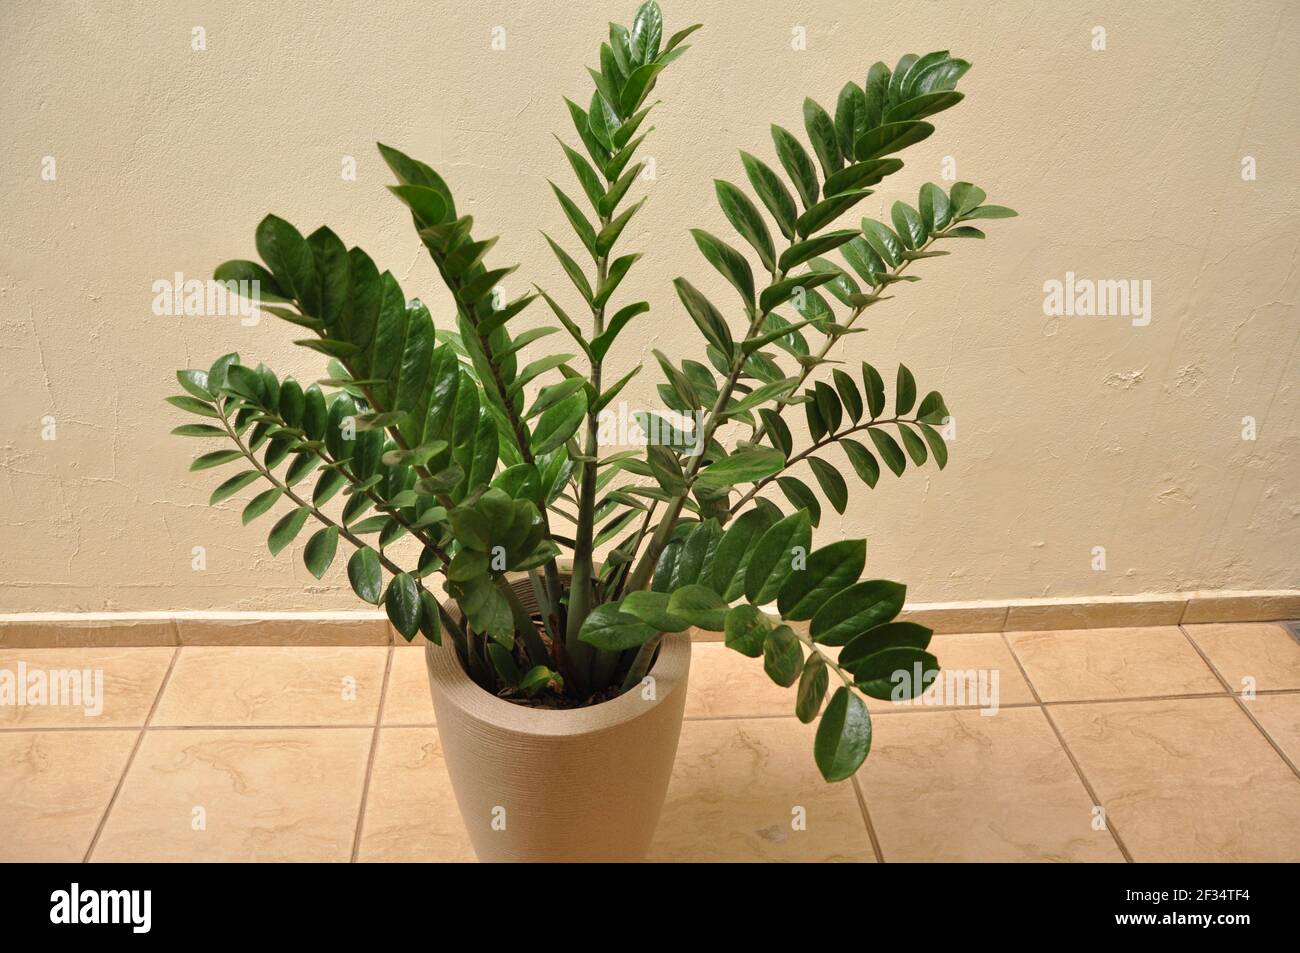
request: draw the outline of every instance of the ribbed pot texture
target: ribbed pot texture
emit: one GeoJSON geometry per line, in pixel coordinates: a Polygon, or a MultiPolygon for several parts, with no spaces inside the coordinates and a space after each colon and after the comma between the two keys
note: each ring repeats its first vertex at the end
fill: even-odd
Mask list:
{"type": "MultiPolygon", "coordinates": [[[[532,709],[501,699],[476,686],[462,667],[449,638],[441,646],[427,645],[426,659],[438,730],[457,802],[477,856],[482,861],[636,861],[644,858],[653,836],[672,771],[683,717],[691,651],[688,633],[665,636],[651,672],[653,682],[603,703],[573,710],[532,709]]],[[[527,580],[514,584],[525,605],[535,604],[527,580]]],[[[444,610],[459,616],[453,605],[444,610]]]]}

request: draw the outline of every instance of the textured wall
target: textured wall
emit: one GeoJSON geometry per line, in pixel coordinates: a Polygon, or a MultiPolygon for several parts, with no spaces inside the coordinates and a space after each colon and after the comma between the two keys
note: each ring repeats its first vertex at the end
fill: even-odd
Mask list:
{"type": "MultiPolygon", "coordinates": [[[[1300,209],[1296,76],[1300,74],[1300,4],[1278,0],[1238,3],[708,2],[665,1],[668,31],[701,19],[708,25],[661,83],[648,152],[657,161],[648,204],[622,240],[647,254],[623,289],[652,299],[658,311],[625,331],[610,374],[649,358],[650,347],[699,356],[698,337],[668,284],[683,272],[721,301],[729,299],[684,232],[689,225],[730,232],[711,196],[714,175],[741,181],[738,147],[770,156],[769,121],[799,129],[804,94],[828,103],[875,60],[944,47],[974,62],[960,107],[938,116],[935,136],[902,154],[908,166],[859,208],[874,216],[940,173],[942,159],[1023,215],[915,270],[925,278],[870,312],[870,333],[848,339],[845,356],[887,368],[906,360],[924,389],[941,388],[958,421],[950,466],[856,488],[844,518],[829,513],[818,538],[867,534],[871,570],[909,582],[914,600],[984,599],[1300,585],[1300,438],[1296,302],[1300,209]],[[1045,317],[1043,283],[1066,275],[1151,281],[1152,319],[1045,317]],[[1107,571],[1091,569],[1093,546],[1106,547],[1107,571]],[[1258,440],[1242,440],[1244,416],[1257,420],[1258,440]],[[793,27],[806,28],[807,50],[791,49],[793,27]],[[1255,158],[1258,180],[1242,180],[1244,156],[1255,158]],[[1094,26],[1106,28],[1106,50],[1092,50],[1094,26]]],[[[254,224],[271,209],[308,230],[323,222],[369,251],[447,324],[448,306],[372,145],[382,138],[439,167],[507,261],[522,261],[514,293],[533,280],[564,287],[537,229],[565,229],[545,180],[569,175],[551,132],[572,135],[560,96],[588,97],[586,73],[610,17],[630,21],[634,3],[256,2],[93,4],[8,0],[0,10],[0,381],[0,610],[353,608],[340,565],[318,585],[294,555],[268,556],[264,525],[242,529],[236,503],[206,506],[215,475],[187,473],[189,445],[166,434],[180,418],[160,401],[175,390],[172,371],[235,349],[310,381],[320,367],[283,322],[154,316],[150,283],[179,271],[202,279],[225,258],[252,257],[254,224]],[[357,157],[356,182],[341,178],[343,156],[357,157]],[[206,547],[207,570],[192,570],[192,547],[206,547]],[[506,50],[491,50],[491,29],[505,27],[506,50]],[[205,28],[207,50],[191,50],[193,27],[205,28]],[[55,418],[57,440],[42,440],[44,417],[55,418]],[[45,156],[55,157],[57,178],[42,178],[45,156]]],[[[628,393],[649,402],[659,372],[652,364],[628,393]]],[[[538,305],[517,326],[546,318],[538,305]]]]}

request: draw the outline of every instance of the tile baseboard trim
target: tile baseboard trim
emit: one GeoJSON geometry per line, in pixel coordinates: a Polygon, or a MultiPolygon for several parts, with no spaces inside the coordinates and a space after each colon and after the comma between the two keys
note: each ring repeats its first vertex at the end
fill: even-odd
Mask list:
{"type": "MultiPolygon", "coordinates": [[[[334,646],[406,644],[404,639],[394,634],[383,611],[232,612],[190,610],[179,611],[58,613],[0,613],[0,648],[211,645],[307,645],[334,646]]],[[[1094,597],[1070,597],[910,604],[899,618],[927,625],[938,633],[1021,631],[1234,622],[1277,622],[1300,619],[1300,591],[1296,590],[1221,590],[1094,597]]],[[[721,633],[694,632],[696,641],[720,641],[721,633]]]]}

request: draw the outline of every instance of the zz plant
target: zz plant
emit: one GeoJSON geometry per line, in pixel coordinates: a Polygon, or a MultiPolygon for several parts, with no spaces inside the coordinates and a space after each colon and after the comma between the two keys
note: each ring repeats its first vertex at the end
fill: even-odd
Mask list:
{"type": "Polygon", "coordinates": [[[896,370],[891,407],[882,374],[864,362],[859,379],[828,357],[834,347],[862,330],[861,317],[911,280],[913,263],[947,254],[952,240],[985,237],[973,221],[1013,216],[970,183],[922,186],[915,206],[896,201],[888,223],[865,217],[858,226],[832,227],[904,163],[894,155],[934,133],[927,118],[960,102],[956,84],[971,65],[942,51],[870,67],[863,85],[846,82],[832,112],[806,98],[802,113],[811,150],[785,128],[771,127],[777,166],[744,151],[739,162],[754,197],[735,181],[715,180],[718,204],[743,246],[698,227],[690,233],[705,261],[731,285],[736,299],[715,303],[685,276],[673,281],[682,309],[704,337],[707,363],[655,353],[664,405],[699,422],[689,436],[665,426],[645,449],[602,454],[599,417],[641,367],[612,380],[605,363],[621,331],[651,306],[619,300],[619,286],[640,255],[620,249],[619,239],[645,199],[631,199],[644,165],[637,160],[659,75],[685,52],[693,25],[664,40],[660,10],[652,0],[640,7],[630,28],[611,24],[587,104],[565,101],[577,138],[560,144],[578,189],[552,188],[577,242],[545,238],[574,288],[535,291],[505,302],[496,289],[515,268],[488,263],[496,239],[479,237],[437,171],[389,146],[379,146],[415,228],[453,299],[456,314],[438,322],[366,254],[323,226],[304,238],[289,222],[269,214],[255,230],[260,263],[232,260],[215,269],[217,281],[249,282],[266,311],[308,332],[298,343],[328,358],[328,376],[307,386],[229,353],[206,369],[177,372],[186,394],[168,400],[202,419],[173,433],[226,440],[231,446],[198,456],[191,469],[243,465],[210,495],[214,505],[257,483],[269,484],[243,507],[244,524],[280,507],[267,541],[277,555],[313,523],[302,558],[321,578],[346,542],[348,580],[363,601],[382,606],[403,637],[450,638],[468,674],[486,691],[532,704],[574,706],[602,701],[641,683],[664,635],[695,627],[722,633],[731,649],[758,659],[775,683],[796,687],[795,712],[806,724],[821,716],[813,751],[827,780],[849,778],[869,752],[872,726],[862,696],[906,698],[920,692],[938,669],[927,627],[898,620],[905,586],[863,576],[867,542],[854,538],[811,549],[824,501],[843,514],[850,494],[835,453],[871,488],[883,472],[948,461],[940,426],[949,413],[937,391],[922,396],[906,366],[896,370]],[[540,297],[555,321],[515,332],[518,317],[540,297]],[[537,342],[561,329],[574,341],[570,351],[535,355],[537,342]],[[539,611],[529,612],[509,580],[530,577],[539,611]],[[436,576],[459,612],[444,612],[428,583],[436,576]],[[393,544],[409,536],[419,557],[400,565],[393,544]],[[787,419],[796,411],[806,418],[807,437],[787,419]]]}

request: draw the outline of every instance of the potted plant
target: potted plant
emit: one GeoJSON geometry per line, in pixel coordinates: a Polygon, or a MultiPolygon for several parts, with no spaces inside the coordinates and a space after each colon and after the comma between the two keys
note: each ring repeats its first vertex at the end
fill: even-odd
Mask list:
{"type": "Polygon", "coordinates": [[[812,755],[828,782],[850,778],[869,753],[872,725],[862,696],[901,698],[920,693],[937,670],[928,628],[898,620],[905,586],[864,575],[865,539],[811,546],[824,501],[842,514],[850,493],[835,453],[871,488],[885,469],[946,463],[944,400],[899,366],[890,403],[881,373],[862,362],[859,377],[828,355],[859,332],[861,316],[909,280],[913,262],[947,254],[952,239],[984,237],[972,221],[1013,216],[970,183],[922,186],[916,207],[897,201],[887,222],[831,227],[904,163],[893,155],[934,132],[927,118],[962,100],[955,86],[970,64],[941,51],[871,66],[862,85],[846,82],[832,112],[808,98],[802,108],[812,154],[794,133],[772,126],[777,167],[745,151],[740,164],[754,196],[732,181],[714,181],[721,213],[744,241],[740,248],[709,230],[691,229],[694,244],[740,300],[710,298],[685,276],[672,283],[682,309],[666,309],[659,321],[691,322],[703,337],[706,360],[675,361],[657,350],[662,408],[636,416],[647,445],[613,452],[602,441],[602,417],[641,365],[613,379],[606,362],[622,329],[648,312],[648,303],[620,301],[619,285],[640,256],[617,243],[645,198],[634,200],[651,92],[698,25],[664,38],[660,10],[650,0],[627,28],[611,24],[588,104],[565,101],[577,138],[561,146],[579,189],[552,188],[578,243],[546,238],[574,290],[542,288],[506,302],[496,290],[513,268],[489,262],[495,239],[480,237],[437,171],[389,146],[378,147],[456,309],[438,321],[365,253],[323,226],[307,236],[272,214],[255,231],[261,262],[230,261],[216,269],[215,280],[243,284],[268,312],[306,330],[300,344],[328,358],[328,376],[307,386],[233,354],[177,376],[187,393],[169,401],[203,419],[173,432],[233,444],[199,456],[191,469],[241,464],[210,496],[214,505],[255,484],[268,484],[243,507],[245,524],[279,506],[267,542],[279,554],[312,522],[302,558],[320,578],[346,543],[348,577],[358,597],[385,608],[394,628],[409,640],[424,633],[437,721],[460,806],[477,852],[484,859],[634,858],[644,854],[654,829],[677,748],[689,663],[689,628],[716,632],[794,694],[794,711],[806,724],[820,717],[812,755]],[[541,354],[536,343],[558,331],[573,345],[541,354]],[[553,322],[518,320],[540,298],[553,322]]]}

